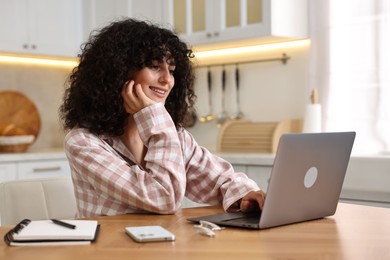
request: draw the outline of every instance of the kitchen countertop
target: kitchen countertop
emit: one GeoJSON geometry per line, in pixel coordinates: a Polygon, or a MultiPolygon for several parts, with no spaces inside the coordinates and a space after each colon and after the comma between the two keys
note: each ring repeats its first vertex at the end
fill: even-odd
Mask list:
{"type": "MultiPolygon", "coordinates": [[[[388,184],[390,181],[390,174],[387,173],[390,166],[390,155],[355,155],[351,156],[342,192],[342,198],[347,201],[352,202],[356,201],[360,203],[377,203],[373,205],[390,207],[390,192],[388,184]]],[[[67,160],[65,153],[63,148],[51,148],[49,149],[43,149],[35,150],[31,149],[24,153],[0,153],[0,164],[9,163],[25,162],[32,161],[67,160]]],[[[233,164],[237,166],[255,166],[266,167],[271,169],[276,155],[268,153],[220,153],[212,151],[217,155],[233,164]]]]}
{"type": "MultiPolygon", "coordinates": [[[[34,160],[47,160],[62,159],[66,159],[66,156],[64,152],[63,148],[48,148],[46,149],[28,150],[27,152],[21,153],[0,153],[0,163],[3,162],[29,161],[34,160]]],[[[272,166],[274,159],[274,154],[258,153],[214,153],[217,155],[233,164],[240,165],[257,165],[272,166]]]]}
{"type": "MultiPolygon", "coordinates": [[[[67,159],[63,148],[47,148],[45,149],[31,149],[26,152],[22,153],[0,153],[0,162],[14,162],[19,161],[42,160],[67,159]]],[[[275,154],[267,153],[221,153],[212,151],[213,153],[228,161],[233,164],[238,165],[247,165],[268,166],[272,166],[275,158],[275,154]]],[[[386,155],[352,155],[350,161],[371,162],[376,164],[381,163],[386,163],[386,166],[390,161],[390,156],[386,155]]]]}
{"type": "Polygon", "coordinates": [[[11,162],[25,161],[44,160],[66,159],[67,159],[64,150],[61,148],[46,148],[48,149],[28,150],[27,152],[19,153],[0,153],[0,163],[11,162]]]}
{"type": "Polygon", "coordinates": [[[248,165],[267,166],[272,166],[273,164],[275,155],[274,154],[266,153],[214,153],[217,155],[233,164],[238,165],[248,165]]]}

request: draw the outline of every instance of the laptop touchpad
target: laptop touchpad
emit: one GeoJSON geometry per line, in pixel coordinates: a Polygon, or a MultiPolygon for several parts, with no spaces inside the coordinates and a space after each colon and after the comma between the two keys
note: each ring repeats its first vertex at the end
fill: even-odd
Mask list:
{"type": "Polygon", "coordinates": [[[228,223],[243,224],[258,224],[260,219],[260,214],[252,215],[246,215],[236,218],[229,219],[221,221],[224,223],[228,223]]]}

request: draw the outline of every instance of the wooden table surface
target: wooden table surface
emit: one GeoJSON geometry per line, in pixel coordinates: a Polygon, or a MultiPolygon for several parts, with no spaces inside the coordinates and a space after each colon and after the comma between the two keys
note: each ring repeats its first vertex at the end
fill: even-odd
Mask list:
{"type": "MultiPolygon", "coordinates": [[[[188,222],[186,218],[222,212],[220,207],[207,207],[183,209],[174,215],[142,215],[134,214],[96,218],[101,225],[100,233],[96,242],[90,245],[68,246],[24,247],[9,247],[1,240],[0,245],[0,259],[26,259],[53,260],[70,259],[74,260],[103,259],[113,260],[118,259],[214,259],[342,259],[390,259],[390,209],[340,203],[334,216],[322,219],[263,230],[250,230],[235,228],[227,228],[218,232],[214,238],[207,237],[196,233],[192,223],[188,222]],[[135,242],[123,231],[126,226],[161,225],[176,235],[176,242],[162,242],[140,243],[135,242]]],[[[2,237],[11,227],[0,227],[0,233],[2,237]]]]}

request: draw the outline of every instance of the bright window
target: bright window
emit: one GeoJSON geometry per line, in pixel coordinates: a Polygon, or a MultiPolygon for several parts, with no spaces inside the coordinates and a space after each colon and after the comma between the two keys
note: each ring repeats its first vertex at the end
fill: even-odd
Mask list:
{"type": "Polygon", "coordinates": [[[390,151],[390,16],[390,1],[386,0],[328,0],[326,1],[311,1],[311,30],[313,34],[312,45],[314,49],[312,54],[313,76],[312,84],[320,84],[319,91],[322,96],[321,101],[323,105],[323,131],[336,131],[353,130],[357,132],[354,148],[354,153],[381,153],[390,151]],[[321,13],[317,5],[326,5],[321,7],[326,11],[321,13]]]}

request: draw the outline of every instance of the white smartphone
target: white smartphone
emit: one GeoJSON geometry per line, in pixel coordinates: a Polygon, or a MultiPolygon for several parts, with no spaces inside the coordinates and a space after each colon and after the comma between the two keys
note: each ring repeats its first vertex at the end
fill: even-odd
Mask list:
{"type": "Polygon", "coordinates": [[[125,230],[128,235],[136,241],[139,242],[145,242],[164,241],[174,241],[176,236],[164,228],[160,226],[134,226],[132,227],[126,227],[125,230]]]}

